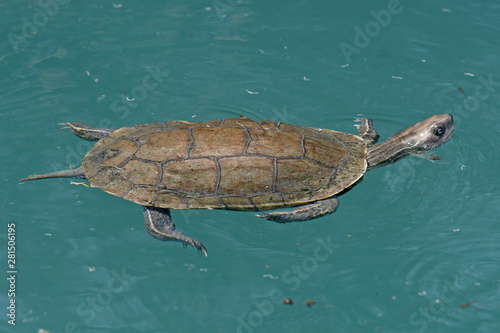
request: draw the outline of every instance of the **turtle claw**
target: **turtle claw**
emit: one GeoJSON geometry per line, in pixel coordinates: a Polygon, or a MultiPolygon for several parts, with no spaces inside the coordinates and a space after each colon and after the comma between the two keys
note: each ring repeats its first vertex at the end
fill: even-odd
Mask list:
{"type": "Polygon", "coordinates": [[[264,220],[272,221],[280,223],[284,223],[278,219],[280,218],[276,218],[276,216],[271,213],[265,213],[261,215],[256,214],[255,216],[259,218],[266,219],[264,220]]]}
{"type": "Polygon", "coordinates": [[[261,218],[268,220],[272,220],[272,217],[269,215],[271,214],[265,213],[261,215],[255,214],[256,217],[261,218]]]}
{"type": "Polygon", "coordinates": [[[208,257],[208,254],[206,249],[202,243],[198,241],[193,239],[189,239],[189,240],[183,242],[183,247],[186,248],[188,244],[189,245],[190,245],[197,249],[200,256],[202,253],[206,256],[204,257],[208,257]]]}
{"type": "Polygon", "coordinates": [[[198,250],[199,255],[201,256],[202,252],[205,256],[206,257],[208,257],[208,253],[206,249],[201,242],[198,242],[197,246],[196,247],[198,250]]]}

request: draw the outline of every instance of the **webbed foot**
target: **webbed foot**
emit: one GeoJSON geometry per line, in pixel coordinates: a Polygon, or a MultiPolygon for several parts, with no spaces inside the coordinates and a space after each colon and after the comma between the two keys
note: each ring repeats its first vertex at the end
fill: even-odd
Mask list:
{"type": "Polygon", "coordinates": [[[65,123],[60,123],[60,125],[66,125],[68,126],[63,128],[69,128],[73,133],[83,139],[91,141],[96,141],[108,136],[116,129],[95,128],[85,124],[77,122],[67,122],[65,123]]]}
{"type": "Polygon", "coordinates": [[[373,122],[371,119],[365,118],[356,119],[361,122],[361,123],[358,128],[358,136],[362,138],[367,144],[369,146],[373,145],[374,144],[378,141],[379,135],[376,131],[374,127],[373,122]]]}
{"type": "Polygon", "coordinates": [[[151,236],[164,241],[174,240],[183,242],[184,247],[190,245],[197,249],[200,255],[203,253],[207,257],[207,250],[201,242],[187,236],[176,230],[175,225],[172,221],[169,209],[148,206],[144,206],[144,212],[143,212],[146,230],[151,236]]]}
{"type": "Polygon", "coordinates": [[[339,204],[339,200],[335,197],[330,198],[311,203],[297,208],[292,211],[279,211],[268,213],[261,215],[256,215],[262,218],[280,223],[295,222],[305,221],[309,220],[330,214],[336,211],[339,204]]]}

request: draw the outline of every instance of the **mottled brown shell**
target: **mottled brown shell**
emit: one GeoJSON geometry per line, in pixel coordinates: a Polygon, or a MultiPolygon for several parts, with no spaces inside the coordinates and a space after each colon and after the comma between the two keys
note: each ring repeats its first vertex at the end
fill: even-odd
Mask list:
{"type": "Polygon", "coordinates": [[[112,194],[142,205],[176,209],[196,208],[246,210],[265,210],[300,205],[330,197],[356,182],[366,170],[366,143],[357,136],[324,129],[316,129],[266,121],[257,122],[245,117],[199,123],[174,121],[122,128],[102,139],[88,152],[83,161],[83,172],[92,185],[112,194]]]}

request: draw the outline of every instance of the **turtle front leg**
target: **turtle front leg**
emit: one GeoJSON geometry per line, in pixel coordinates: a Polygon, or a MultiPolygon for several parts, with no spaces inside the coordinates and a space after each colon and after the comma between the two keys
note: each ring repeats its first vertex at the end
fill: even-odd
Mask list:
{"type": "Polygon", "coordinates": [[[362,122],[361,123],[358,128],[358,136],[362,138],[367,144],[369,146],[373,145],[374,144],[378,141],[379,135],[376,131],[374,127],[373,122],[371,119],[365,118],[359,118],[361,119],[357,119],[362,122]]]}
{"type": "Polygon", "coordinates": [[[256,215],[262,218],[280,223],[296,222],[305,221],[313,219],[327,215],[335,212],[339,204],[339,200],[335,197],[330,198],[311,203],[297,208],[292,211],[279,211],[268,213],[261,215],[256,215]]]}
{"type": "Polygon", "coordinates": [[[152,236],[163,241],[174,240],[183,242],[184,246],[189,244],[198,249],[199,253],[203,252],[206,257],[208,252],[201,242],[198,241],[187,236],[176,230],[175,225],[172,221],[169,209],[160,208],[148,206],[144,206],[144,213],[143,211],[146,231],[152,236]]]}

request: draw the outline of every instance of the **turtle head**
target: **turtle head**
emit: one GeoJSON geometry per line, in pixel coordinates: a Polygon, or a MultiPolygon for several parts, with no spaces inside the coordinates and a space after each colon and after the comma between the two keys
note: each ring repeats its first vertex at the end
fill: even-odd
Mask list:
{"type": "Polygon", "coordinates": [[[396,134],[385,141],[374,145],[369,148],[367,160],[368,162],[368,168],[372,169],[381,166],[391,163],[411,154],[419,154],[431,151],[435,149],[450,139],[454,129],[454,124],[452,115],[448,114],[441,114],[432,116],[396,134]]]}
{"type": "Polygon", "coordinates": [[[427,152],[435,149],[450,139],[454,129],[454,124],[452,115],[448,114],[441,114],[432,116],[423,121],[416,124],[393,136],[400,138],[402,144],[404,144],[409,154],[418,154],[427,152]]]}

